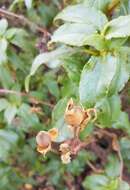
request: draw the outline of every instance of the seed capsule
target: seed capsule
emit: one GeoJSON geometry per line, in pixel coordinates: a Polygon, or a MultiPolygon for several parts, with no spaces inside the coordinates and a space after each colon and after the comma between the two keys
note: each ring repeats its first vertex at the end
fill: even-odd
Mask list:
{"type": "Polygon", "coordinates": [[[48,147],[51,142],[51,138],[48,133],[44,131],[41,131],[37,134],[36,139],[37,145],[42,148],[43,148],[43,149],[48,147]]]}
{"type": "Polygon", "coordinates": [[[76,126],[81,124],[84,119],[84,112],[82,108],[78,106],[75,106],[73,101],[71,98],[67,105],[67,107],[65,113],[65,119],[66,123],[72,126],[76,126]]]}

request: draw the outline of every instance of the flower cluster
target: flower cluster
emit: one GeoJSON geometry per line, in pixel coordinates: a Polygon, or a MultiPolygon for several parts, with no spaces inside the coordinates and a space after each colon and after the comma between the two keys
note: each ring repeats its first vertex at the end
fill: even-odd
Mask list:
{"type": "MultiPolygon", "coordinates": [[[[78,106],[74,104],[73,99],[70,99],[67,104],[66,111],[65,109],[64,119],[68,126],[69,127],[71,128],[73,133],[74,133],[74,138],[71,140],[67,140],[61,143],[59,147],[59,150],[61,154],[61,158],[62,162],[66,164],[70,162],[71,160],[71,155],[72,155],[74,151],[73,150],[78,144],[76,143],[75,145],[75,142],[81,142],[76,140],[79,140],[79,135],[81,131],[85,128],[90,120],[94,122],[95,121],[97,117],[96,114],[96,110],[93,108],[85,110],[84,109],[82,106],[78,106]]],[[[52,147],[52,143],[55,142],[59,134],[58,133],[58,129],[54,128],[52,128],[52,129],[47,132],[48,131],[41,131],[37,134],[36,138],[37,146],[37,151],[44,155],[49,151],[50,151],[52,147]]]]}

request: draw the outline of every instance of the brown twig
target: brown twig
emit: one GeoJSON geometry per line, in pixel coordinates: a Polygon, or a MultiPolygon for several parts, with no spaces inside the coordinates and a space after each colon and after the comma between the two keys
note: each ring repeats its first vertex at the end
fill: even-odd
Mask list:
{"type": "Polygon", "coordinates": [[[31,21],[27,19],[27,18],[22,15],[19,15],[10,11],[5,10],[1,8],[0,9],[0,15],[1,17],[5,17],[9,19],[11,18],[18,19],[19,20],[21,24],[26,25],[31,28],[35,28],[35,30],[44,34],[44,36],[50,36],[50,34],[47,30],[47,29],[44,28],[39,26],[31,21]]]}
{"type": "Polygon", "coordinates": [[[112,16],[112,14],[115,8],[120,4],[120,0],[113,0],[112,3],[111,2],[108,8],[108,16],[112,16]]]}
{"type": "Polygon", "coordinates": [[[6,94],[4,95],[9,94],[14,94],[18,96],[24,96],[28,97],[30,102],[37,105],[38,104],[40,104],[48,106],[52,108],[54,107],[54,105],[48,102],[43,101],[39,100],[38,100],[34,97],[30,95],[27,93],[23,92],[19,92],[12,90],[4,89],[0,89],[0,95],[4,94],[2,95],[6,94]]]}

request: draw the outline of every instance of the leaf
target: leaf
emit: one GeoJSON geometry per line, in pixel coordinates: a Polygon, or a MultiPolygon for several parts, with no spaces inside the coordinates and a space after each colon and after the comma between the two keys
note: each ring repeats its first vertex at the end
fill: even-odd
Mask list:
{"type": "Polygon", "coordinates": [[[93,7],[95,8],[103,11],[106,12],[109,5],[109,2],[110,4],[112,0],[104,0],[106,1],[98,0],[84,0],[84,3],[86,6],[93,7]]]}
{"type": "Polygon", "coordinates": [[[79,53],[72,55],[73,56],[68,56],[63,59],[64,62],[63,67],[64,67],[66,72],[67,72],[68,76],[74,83],[79,84],[80,76],[82,70],[85,62],[86,62],[86,59],[82,56],[81,58],[81,54],[77,54],[79,53]]]}
{"type": "Polygon", "coordinates": [[[7,60],[6,50],[7,50],[8,43],[6,39],[2,38],[1,40],[0,38],[0,64],[5,63],[7,60]]]}
{"type": "Polygon", "coordinates": [[[54,124],[54,128],[57,128],[58,130],[58,136],[55,141],[56,142],[62,142],[66,140],[74,137],[74,134],[71,128],[69,127],[68,126],[65,122],[64,119],[63,115],[62,117],[60,117],[58,121],[54,124]]]}
{"type": "Polygon", "coordinates": [[[80,82],[79,89],[79,93],[81,102],[89,106],[89,105],[93,105],[100,99],[107,96],[110,96],[120,91],[124,88],[125,83],[128,81],[129,77],[129,72],[126,60],[122,60],[124,58],[118,55],[114,56],[110,54],[105,55],[107,56],[97,57],[91,57],[87,64],[85,66],[82,72],[80,82]]]}
{"type": "Polygon", "coordinates": [[[68,99],[69,98],[65,97],[61,99],[60,99],[56,105],[55,106],[52,112],[52,122],[56,122],[57,121],[64,115],[68,100],[68,99]]]}
{"type": "Polygon", "coordinates": [[[4,113],[4,116],[5,118],[9,125],[10,123],[11,125],[11,123],[15,116],[17,112],[17,109],[15,105],[11,105],[11,103],[6,109],[4,113]]]}
{"type": "Polygon", "coordinates": [[[109,181],[107,177],[103,175],[92,175],[87,177],[86,177],[84,181],[83,180],[83,185],[85,189],[94,190],[103,190],[102,187],[106,185],[107,185],[107,184],[109,181]]]}
{"type": "Polygon", "coordinates": [[[130,124],[128,114],[124,112],[120,112],[120,114],[118,119],[115,123],[114,122],[112,127],[117,129],[121,129],[125,131],[129,134],[130,134],[130,124]]]}
{"type": "Polygon", "coordinates": [[[109,102],[107,98],[104,98],[102,99],[96,103],[95,107],[97,111],[98,116],[97,120],[100,124],[102,126],[108,127],[111,123],[111,119],[112,115],[111,112],[111,108],[109,102]]]}
{"type": "Polygon", "coordinates": [[[13,147],[13,145],[15,145],[18,139],[18,135],[14,132],[13,131],[5,130],[0,129],[0,159],[5,160],[7,157],[9,152],[13,147]]]}
{"type": "Polygon", "coordinates": [[[25,2],[25,4],[28,10],[29,9],[32,7],[32,1],[34,0],[24,0],[25,2]]]}
{"type": "Polygon", "coordinates": [[[120,169],[121,165],[120,167],[120,162],[118,158],[116,158],[118,157],[114,155],[110,155],[108,158],[108,162],[105,167],[105,172],[107,175],[108,176],[112,178],[119,177],[120,173],[120,169]]]}
{"type": "Polygon", "coordinates": [[[87,37],[92,34],[97,33],[97,32],[93,26],[88,24],[78,23],[67,23],[63,25],[58,28],[54,33],[51,38],[50,44],[52,43],[56,43],[58,42],[63,43],[74,46],[79,46],[79,47],[87,44],[87,37]]]}
{"type": "Polygon", "coordinates": [[[130,190],[130,187],[128,183],[124,181],[121,181],[119,186],[119,190],[130,190]]]}
{"type": "Polygon", "coordinates": [[[64,21],[71,22],[86,24],[91,25],[96,29],[99,30],[101,30],[103,26],[104,26],[107,21],[107,19],[106,17],[102,12],[95,9],[91,7],[88,7],[82,4],[78,4],[78,5],[69,6],[66,8],[55,17],[54,21],[56,21],[60,19],[64,21]]]}
{"type": "Polygon", "coordinates": [[[119,118],[121,110],[121,104],[119,96],[115,95],[113,95],[113,96],[101,99],[100,101],[97,101],[95,107],[97,111],[98,117],[97,116],[97,121],[101,126],[102,127],[110,127],[113,123],[117,122],[117,121],[119,118]]]}
{"type": "Polygon", "coordinates": [[[3,98],[1,98],[0,101],[0,112],[7,108],[8,104],[9,104],[7,100],[3,98]]]}
{"type": "Polygon", "coordinates": [[[60,47],[50,52],[43,53],[38,55],[34,60],[31,68],[30,75],[34,75],[36,71],[41,64],[45,64],[49,67],[51,68],[55,68],[59,66],[61,63],[62,65],[62,61],[60,59],[65,55],[72,52],[72,48],[64,47],[60,47]]]}
{"type": "Polygon", "coordinates": [[[57,49],[50,52],[43,53],[38,55],[34,60],[31,68],[30,74],[26,77],[25,84],[26,91],[28,91],[29,84],[30,78],[33,74],[34,75],[40,65],[45,64],[49,67],[51,68],[55,68],[61,65],[64,62],[60,59],[65,55],[70,53],[70,54],[74,51],[73,49],[68,47],[63,47],[64,46],[57,48],[57,49]]]}
{"type": "Polygon", "coordinates": [[[106,39],[117,38],[121,38],[130,36],[130,15],[126,16],[121,16],[117,18],[112,20],[106,24],[103,30],[103,34],[104,34],[106,39]]]}
{"type": "Polygon", "coordinates": [[[7,27],[8,27],[8,23],[6,19],[5,20],[4,18],[0,20],[0,36],[3,36],[6,31],[7,27]]]}
{"type": "MultiPolygon", "coordinates": [[[[108,95],[111,87],[112,87],[112,83],[115,76],[117,72],[118,68],[118,63],[117,65],[118,59],[119,58],[110,55],[109,53],[107,56],[103,57],[98,57],[100,58],[95,57],[91,57],[89,61],[84,67],[83,71],[82,72],[79,86],[79,90],[80,100],[82,103],[88,105],[86,106],[94,105],[98,99],[108,95]]],[[[111,91],[113,90],[112,88],[111,91]]]]}

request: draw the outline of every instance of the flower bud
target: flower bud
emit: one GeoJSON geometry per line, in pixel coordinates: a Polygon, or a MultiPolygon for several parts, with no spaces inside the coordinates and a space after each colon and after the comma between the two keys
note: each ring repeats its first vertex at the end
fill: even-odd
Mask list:
{"type": "Polygon", "coordinates": [[[67,105],[67,107],[65,113],[65,119],[66,123],[72,126],[77,126],[81,124],[84,119],[84,112],[82,108],[78,106],[75,106],[72,99],[71,98],[67,105]]]}

